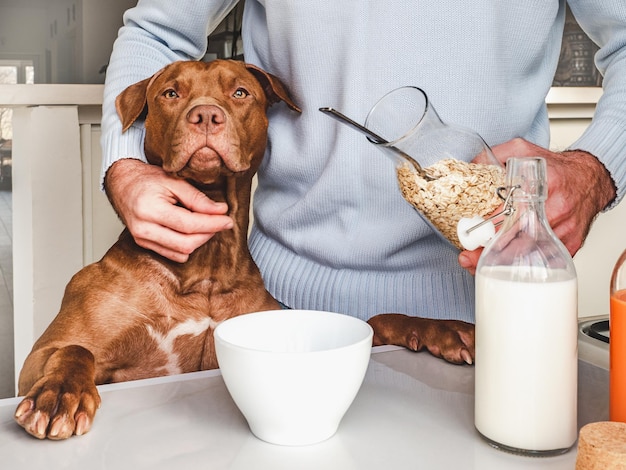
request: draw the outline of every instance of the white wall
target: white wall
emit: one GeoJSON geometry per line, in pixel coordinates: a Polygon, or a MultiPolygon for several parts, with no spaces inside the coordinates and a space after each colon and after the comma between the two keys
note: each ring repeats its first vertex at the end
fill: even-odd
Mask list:
{"type": "Polygon", "coordinates": [[[136,0],[82,0],[82,78],[81,83],[102,83],[105,76],[98,71],[108,62],[114,40],[117,36],[118,30],[122,25],[122,16],[124,11],[136,4],[136,0]]]}
{"type": "Polygon", "coordinates": [[[36,83],[85,83],[92,84],[103,83],[104,75],[99,71],[108,61],[113,42],[122,23],[123,12],[136,4],[136,0],[3,0],[0,4],[0,59],[9,58],[21,58],[34,59],[36,63],[36,83]]]}
{"type": "Polygon", "coordinates": [[[41,81],[43,77],[45,58],[45,46],[47,38],[46,22],[46,11],[39,6],[34,5],[8,2],[0,2],[0,59],[9,59],[13,60],[22,59],[32,60],[37,69],[36,81],[41,81]]]}
{"type": "MultiPolygon", "coordinates": [[[[574,257],[578,277],[579,291],[579,317],[585,317],[609,314],[609,283],[613,267],[622,251],[626,249],[626,202],[623,202],[613,210],[600,214],[594,223],[584,246],[574,257]]],[[[581,135],[590,121],[597,99],[600,95],[600,89],[553,89],[553,104],[549,106],[552,131],[551,148],[555,150],[565,149],[581,135]],[[576,101],[579,104],[568,104],[576,101]]]]}

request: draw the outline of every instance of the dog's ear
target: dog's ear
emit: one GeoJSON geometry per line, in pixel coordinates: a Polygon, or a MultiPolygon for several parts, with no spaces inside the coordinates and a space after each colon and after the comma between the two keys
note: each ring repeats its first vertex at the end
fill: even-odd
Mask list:
{"type": "Polygon", "coordinates": [[[122,132],[125,132],[143,113],[147,104],[147,90],[152,82],[162,73],[163,68],[155,74],[128,87],[117,96],[115,103],[117,112],[122,122],[122,132]]]}
{"type": "Polygon", "coordinates": [[[247,70],[255,76],[263,88],[267,97],[270,106],[278,102],[283,101],[287,104],[289,108],[300,113],[301,109],[293,102],[281,81],[275,76],[251,64],[245,64],[247,70]]]}
{"type": "Polygon", "coordinates": [[[151,79],[150,77],[128,87],[117,96],[115,104],[118,115],[122,123],[122,132],[125,132],[142,114],[146,105],[146,91],[151,79]]]}

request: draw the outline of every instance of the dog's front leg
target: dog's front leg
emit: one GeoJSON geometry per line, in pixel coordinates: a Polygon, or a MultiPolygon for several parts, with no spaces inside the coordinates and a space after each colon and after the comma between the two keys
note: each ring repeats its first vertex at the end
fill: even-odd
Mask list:
{"type": "Polygon", "coordinates": [[[425,348],[433,355],[444,359],[449,362],[457,364],[465,363],[469,364],[473,363],[475,351],[474,338],[474,325],[466,322],[455,320],[437,320],[392,313],[373,316],[368,322],[374,330],[373,346],[386,344],[401,346],[414,351],[419,351],[425,348]]]}
{"type": "Polygon", "coordinates": [[[37,438],[66,439],[74,434],[81,435],[90,430],[96,411],[100,404],[100,397],[95,385],[95,362],[93,354],[81,346],[72,345],[57,349],[50,349],[32,353],[26,361],[25,369],[43,371],[41,378],[33,377],[20,377],[20,392],[25,391],[22,387],[29,389],[24,398],[17,408],[15,414],[15,420],[29,433],[37,438]],[[38,367],[31,362],[39,362],[44,366],[38,367]]]}

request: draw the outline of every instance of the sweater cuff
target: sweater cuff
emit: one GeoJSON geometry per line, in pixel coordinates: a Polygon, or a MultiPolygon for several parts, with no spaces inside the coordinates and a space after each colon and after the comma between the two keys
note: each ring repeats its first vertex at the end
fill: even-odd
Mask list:
{"type": "Polygon", "coordinates": [[[126,158],[132,158],[147,162],[143,149],[144,147],[145,127],[132,125],[126,132],[122,133],[121,129],[115,129],[101,137],[102,157],[102,165],[100,177],[101,189],[104,190],[104,178],[109,167],[118,160],[126,158]]]}

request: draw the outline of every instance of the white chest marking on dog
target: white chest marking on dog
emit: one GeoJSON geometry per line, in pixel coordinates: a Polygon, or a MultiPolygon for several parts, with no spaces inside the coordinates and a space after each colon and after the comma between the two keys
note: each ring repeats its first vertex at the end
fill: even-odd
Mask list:
{"type": "Polygon", "coordinates": [[[168,361],[162,368],[168,375],[178,374],[182,372],[178,364],[178,355],[174,351],[174,342],[179,336],[186,335],[196,336],[203,333],[209,328],[214,328],[219,324],[210,318],[204,318],[200,320],[190,319],[177,325],[165,334],[160,333],[156,331],[149,325],[146,327],[149,334],[155,341],[161,350],[166,354],[168,361]]]}

